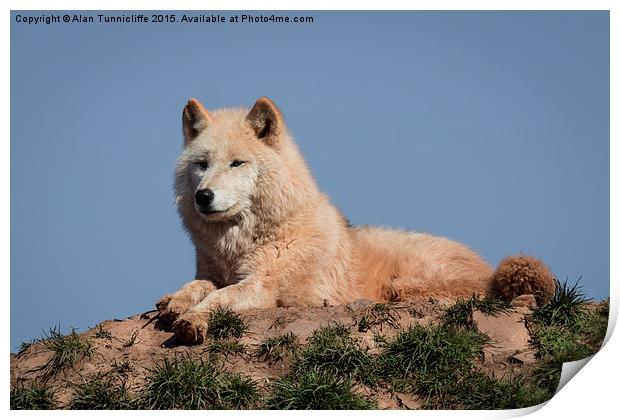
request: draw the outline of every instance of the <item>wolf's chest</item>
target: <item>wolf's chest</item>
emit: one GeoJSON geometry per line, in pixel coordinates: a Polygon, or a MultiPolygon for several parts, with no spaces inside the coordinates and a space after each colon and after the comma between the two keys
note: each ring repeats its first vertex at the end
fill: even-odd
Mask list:
{"type": "Polygon", "coordinates": [[[209,259],[212,261],[212,269],[215,268],[217,272],[217,278],[222,285],[228,285],[236,283],[248,274],[240,271],[249,255],[251,255],[256,246],[251,231],[246,230],[238,226],[233,226],[223,231],[217,233],[219,234],[210,238],[208,246],[209,259]]]}
{"type": "Polygon", "coordinates": [[[222,232],[214,239],[213,246],[217,254],[223,259],[237,261],[254,248],[253,236],[251,231],[240,226],[234,225],[222,232]]]}

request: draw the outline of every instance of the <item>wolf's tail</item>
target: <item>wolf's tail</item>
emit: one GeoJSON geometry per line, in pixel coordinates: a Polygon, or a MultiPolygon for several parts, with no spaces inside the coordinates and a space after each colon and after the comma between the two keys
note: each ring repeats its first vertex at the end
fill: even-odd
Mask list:
{"type": "Polygon", "coordinates": [[[511,300],[518,296],[530,294],[535,296],[538,306],[546,304],[551,299],[554,294],[556,285],[555,279],[547,266],[540,260],[530,256],[522,255],[510,256],[502,260],[493,274],[490,279],[490,283],[491,293],[496,297],[508,300],[511,300]]]}

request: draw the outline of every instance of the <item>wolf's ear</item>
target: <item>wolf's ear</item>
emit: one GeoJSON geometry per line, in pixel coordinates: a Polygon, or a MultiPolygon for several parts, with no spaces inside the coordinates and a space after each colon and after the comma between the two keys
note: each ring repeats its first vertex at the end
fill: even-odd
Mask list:
{"type": "Polygon", "coordinates": [[[190,98],[183,110],[182,117],[183,131],[185,140],[184,143],[186,146],[198,136],[203,131],[207,128],[211,121],[211,118],[208,112],[200,102],[194,98],[190,98]]]}
{"type": "Polygon", "coordinates": [[[257,100],[255,104],[248,114],[246,119],[255,132],[256,136],[271,146],[275,146],[278,142],[284,123],[282,115],[276,105],[269,99],[265,97],[262,97],[257,100]]]}

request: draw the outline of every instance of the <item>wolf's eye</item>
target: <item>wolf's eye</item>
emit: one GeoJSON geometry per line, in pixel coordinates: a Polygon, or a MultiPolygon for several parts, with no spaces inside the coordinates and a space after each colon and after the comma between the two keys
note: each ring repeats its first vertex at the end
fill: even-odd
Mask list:
{"type": "Polygon", "coordinates": [[[209,165],[207,161],[198,161],[194,163],[201,169],[204,170],[208,169],[209,165]]]}
{"type": "Polygon", "coordinates": [[[247,162],[240,160],[235,160],[231,162],[230,167],[237,167],[241,166],[247,162]]]}

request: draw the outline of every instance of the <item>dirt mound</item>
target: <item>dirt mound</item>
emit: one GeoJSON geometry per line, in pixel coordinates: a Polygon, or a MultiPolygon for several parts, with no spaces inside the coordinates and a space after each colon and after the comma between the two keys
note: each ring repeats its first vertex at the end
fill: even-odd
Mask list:
{"type": "MultiPolygon", "coordinates": [[[[155,310],[121,320],[108,320],[81,334],[74,333],[64,336],[52,332],[51,336],[36,342],[11,357],[11,381],[13,389],[25,389],[35,383],[53,390],[56,408],[70,408],[81,385],[93,379],[109,375],[122,378],[123,386],[135,394],[140,393],[151,379],[153,371],[159,368],[162,360],[175,360],[186,356],[194,360],[216,360],[224,371],[249,377],[261,392],[268,394],[279,379],[288,377],[303,364],[299,359],[306,357],[307,364],[322,362],[308,362],[307,356],[300,356],[310,341],[317,346],[316,332],[322,327],[340,326],[350,343],[355,343],[355,350],[369,360],[379,360],[404,333],[418,326],[423,329],[451,323],[451,328],[474,331],[485,339],[475,363],[476,369],[498,380],[505,377],[514,378],[537,363],[537,351],[527,324],[531,302],[526,299],[514,303],[525,305],[493,310],[481,309],[469,302],[428,301],[393,304],[374,304],[369,301],[357,301],[347,305],[306,308],[281,308],[243,311],[238,314],[242,327],[237,333],[220,335],[220,339],[211,337],[200,345],[187,346],[178,342],[171,331],[157,319],[155,310]],[[300,350],[289,354],[276,347],[283,337],[292,338],[300,350]]],[[[357,374],[350,374],[351,390],[379,408],[421,409],[429,394],[421,398],[420,385],[408,386],[386,385],[386,375],[370,380],[357,380],[357,374]]],[[[325,347],[334,342],[333,337],[327,339],[325,347]]]]}

